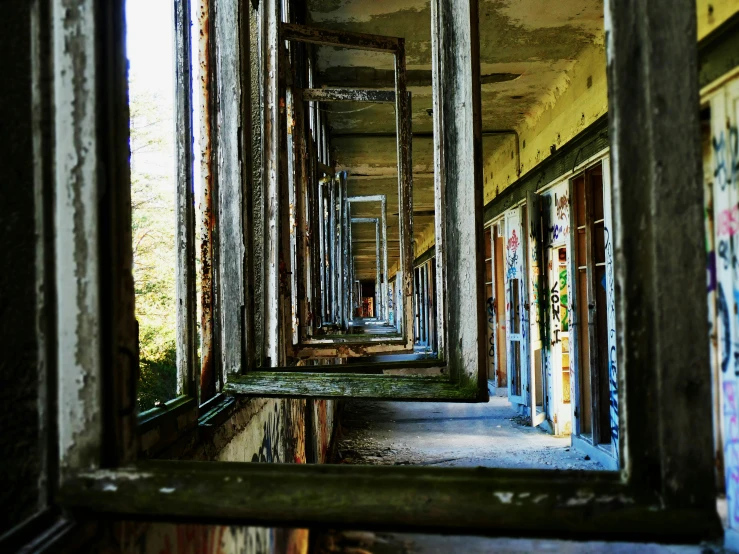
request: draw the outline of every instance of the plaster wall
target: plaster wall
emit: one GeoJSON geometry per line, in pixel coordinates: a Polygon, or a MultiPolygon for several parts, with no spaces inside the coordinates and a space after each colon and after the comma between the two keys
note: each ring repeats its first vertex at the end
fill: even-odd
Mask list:
{"type": "MultiPolygon", "coordinates": [[[[313,402],[312,429],[307,429],[306,400],[274,399],[250,399],[214,432],[208,440],[196,445],[182,459],[206,461],[280,463],[306,463],[306,440],[312,441],[317,463],[324,463],[328,460],[330,441],[333,433],[336,405],[335,401],[317,400],[313,402]]],[[[282,529],[255,527],[204,525],[181,525],[154,523],[130,523],[121,526],[120,552],[144,554],[304,554],[308,552],[308,531],[304,529],[282,529]]]]}
{"type": "Polygon", "coordinates": [[[504,192],[506,188],[546,159],[555,151],[607,112],[607,90],[605,50],[603,46],[594,45],[585,49],[577,61],[560,78],[542,104],[528,111],[522,124],[518,128],[520,143],[520,167],[517,168],[514,135],[499,140],[498,145],[490,144],[489,149],[483,148],[484,162],[484,198],[485,204],[504,192]]]}
{"type": "Polygon", "coordinates": [[[697,0],[696,5],[697,5],[698,41],[704,38],[739,11],[739,0],[697,0]]]}

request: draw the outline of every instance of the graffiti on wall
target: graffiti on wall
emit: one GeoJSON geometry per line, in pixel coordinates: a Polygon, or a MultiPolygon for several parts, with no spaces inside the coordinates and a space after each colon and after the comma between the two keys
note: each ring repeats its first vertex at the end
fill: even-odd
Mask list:
{"type": "Polygon", "coordinates": [[[552,318],[552,332],[551,345],[553,346],[560,343],[561,339],[560,335],[562,331],[561,324],[561,305],[560,290],[559,288],[560,284],[558,280],[553,283],[550,293],[550,302],[552,318]]]}
{"type": "Polygon", "coordinates": [[[739,174],[739,135],[736,126],[730,126],[727,131],[728,135],[728,141],[725,134],[722,130],[717,138],[714,136],[712,141],[715,164],[714,177],[718,186],[720,191],[724,191],[732,184],[737,184],[737,174],[739,174]]]}
{"type": "Polygon", "coordinates": [[[495,328],[495,302],[493,297],[488,297],[486,304],[486,309],[488,328],[488,356],[492,365],[494,366],[495,346],[495,336],[494,332],[495,328]]]}
{"type": "Polygon", "coordinates": [[[606,282],[608,305],[608,320],[609,368],[610,415],[611,429],[611,437],[616,459],[619,455],[619,414],[618,383],[616,335],[616,309],[615,304],[613,246],[610,229],[606,226],[604,230],[606,267],[606,282]]]}
{"type": "Polygon", "coordinates": [[[279,404],[275,402],[274,408],[268,415],[263,425],[263,434],[262,442],[257,451],[252,456],[252,462],[271,463],[281,463],[280,448],[282,437],[282,430],[279,404]]]}
{"type": "Polygon", "coordinates": [[[550,244],[566,240],[569,236],[570,228],[569,224],[570,210],[569,200],[567,192],[556,193],[555,191],[553,210],[550,214],[551,220],[553,223],[549,228],[549,242],[550,244]]]}
{"type": "Polygon", "coordinates": [[[507,244],[507,275],[508,279],[515,279],[517,275],[517,269],[519,254],[518,249],[520,242],[515,229],[513,229],[507,244]]]}
{"type": "Polygon", "coordinates": [[[736,490],[739,485],[739,407],[736,388],[736,380],[728,380],[723,383],[724,402],[723,413],[725,424],[724,451],[724,458],[727,488],[727,502],[729,503],[730,525],[735,526],[739,523],[739,495],[736,490]]]}

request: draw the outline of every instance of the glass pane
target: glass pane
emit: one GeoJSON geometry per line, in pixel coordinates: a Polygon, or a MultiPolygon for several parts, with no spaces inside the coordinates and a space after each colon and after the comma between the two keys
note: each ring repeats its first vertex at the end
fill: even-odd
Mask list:
{"type": "Polygon", "coordinates": [[[175,398],[177,389],[176,351],[175,238],[175,213],[174,104],[173,21],[172,2],[161,0],[127,0],[126,5],[129,70],[132,221],[136,315],[139,326],[140,373],[138,388],[138,408],[143,411],[175,398]]]}

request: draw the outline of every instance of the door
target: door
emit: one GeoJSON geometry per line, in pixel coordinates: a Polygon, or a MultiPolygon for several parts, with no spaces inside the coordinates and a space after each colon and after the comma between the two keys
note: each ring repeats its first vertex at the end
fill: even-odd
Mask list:
{"type": "Polygon", "coordinates": [[[543,245],[542,202],[541,196],[533,192],[527,192],[528,246],[530,266],[529,275],[529,320],[533,323],[530,327],[529,347],[531,355],[529,380],[531,419],[532,426],[536,426],[544,422],[546,415],[546,374],[545,369],[546,351],[543,340],[546,335],[545,329],[548,323],[544,310],[547,302],[547,281],[546,262],[543,257],[544,251],[543,245]]]}
{"type": "Polygon", "coordinates": [[[521,230],[522,208],[515,208],[507,213],[505,219],[506,237],[505,265],[507,341],[507,368],[509,399],[513,404],[528,405],[529,394],[527,349],[528,331],[527,289],[524,268],[524,254],[525,250],[521,230]]]}
{"type": "Polygon", "coordinates": [[[728,501],[728,520],[733,527],[739,520],[739,315],[739,252],[739,198],[738,194],[739,176],[739,80],[734,80],[718,92],[711,100],[711,139],[713,167],[713,214],[715,237],[716,332],[718,341],[718,382],[714,388],[722,414],[722,425],[718,433],[722,440],[726,494],[728,501]]]}

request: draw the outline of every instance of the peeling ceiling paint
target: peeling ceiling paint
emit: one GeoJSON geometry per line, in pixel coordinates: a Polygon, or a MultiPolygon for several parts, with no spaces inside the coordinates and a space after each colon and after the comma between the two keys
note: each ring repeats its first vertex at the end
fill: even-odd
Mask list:
{"type": "MultiPolygon", "coordinates": [[[[518,129],[535,121],[566,91],[578,59],[587,50],[604,48],[604,0],[480,0],[479,7],[481,70],[482,80],[482,130],[518,129]]],[[[339,30],[404,37],[406,41],[407,67],[412,98],[413,133],[430,133],[432,129],[430,73],[431,67],[430,25],[431,21],[430,1],[419,0],[308,0],[308,16],[310,24],[339,30]]],[[[329,119],[333,134],[352,135],[343,137],[333,152],[339,165],[351,174],[369,171],[375,175],[395,175],[397,170],[395,147],[395,113],[392,105],[333,104],[323,106],[330,114],[329,119]],[[380,148],[380,139],[357,135],[380,133],[385,135],[380,148]]],[[[328,47],[318,48],[319,85],[373,88],[392,87],[394,58],[389,54],[328,47]]],[[[427,166],[425,156],[417,148],[414,140],[414,172],[427,166]]],[[[414,179],[414,193],[429,194],[415,189],[434,186],[432,179],[414,179]]],[[[498,138],[484,142],[485,155],[502,143],[498,138]]],[[[415,225],[416,236],[434,223],[418,219],[415,225]]]]}

